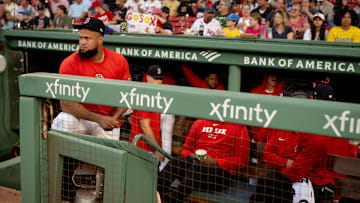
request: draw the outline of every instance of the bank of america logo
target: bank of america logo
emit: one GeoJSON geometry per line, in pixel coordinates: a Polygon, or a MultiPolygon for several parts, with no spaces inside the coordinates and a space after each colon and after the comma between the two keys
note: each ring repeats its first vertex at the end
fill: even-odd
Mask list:
{"type": "Polygon", "coordinates": [[[200,55],[204,57],[205,57],[205,60],[206,58],[208,62],[211,62],[217,58],[221,56],[221,54],[215,51],[203,51],[199,53],[201,54],[200,55]]]}

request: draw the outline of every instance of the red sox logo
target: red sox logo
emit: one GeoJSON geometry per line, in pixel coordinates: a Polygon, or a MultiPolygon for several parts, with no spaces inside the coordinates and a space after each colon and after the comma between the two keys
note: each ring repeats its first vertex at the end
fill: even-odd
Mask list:
{"type": "Polygon", "coordinates": [[[88,24],[91,18],[89,16],[88,19],[87,17],[83,23],[84,24],[88,24]]]}
{"type": "Polygon", "coordinates": [[[161,75],[161,69],[159,68],[157,68],[157,74],[160,75],[161,75]]]}

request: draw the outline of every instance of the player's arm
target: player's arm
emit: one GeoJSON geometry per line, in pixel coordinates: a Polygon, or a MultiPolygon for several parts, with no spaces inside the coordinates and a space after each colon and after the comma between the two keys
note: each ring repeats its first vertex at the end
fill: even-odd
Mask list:
{"type": "Polygon", "coordinates": [[[191,69],[185,64],[183,64],[182,67],[182,69],[186,78],[190,83],[193,87],[200,87],[204,84],[201,83],[206,83],[206,85],[207,85],[206,81],[201,79],[193,73],[191,69]]]}
{"type": "Polygon", "coordinates": [[[115,120],[119,120],[119,119],[121,116],[123,114],[128,110],[125,108],[118,107],[115,112],[113,116],[113,117],[115,120]]]}
{"type": "Polygon", "coordinates": [[[144,118],[146,119],[142,119],[139,121],[140,125],[141,128],[145,135],[146,136],[153,142],[160,146],[160,145],[156,139],[152,129],[150,125],[150,121],[152,121],[148,118],[144,118]]]}
{"type": "Polygon", "coordinates": [[[111,117],[101,115],[90,111],[85,108],[85,107],[78,103],[69,101],[60,101],[61,107],[63,112],[69,113],[73,115],[78,118],[93,121],[97,123],[105,130],[112,130],[113,128],[117,128],[119,127],[118,120],[111,117]]]}
{"type": "MultiPolygon", "coordinates": [[[[154,134],[152,129],[150,125],[150,121],[152,121],[148,118],[144,118],[146,119],[142,119],[139,121],[140,125],[141,128],[144,133],[144,135],[148,137],[149,139],[155,143],[160,147],[160,145],[157,141],[154,134]]],[[[160,161],[164,161],[165,159],[165,157],[157,151],[156,152],[157,160],[160,161]]]]}
{"type": "Polygon", "coordinates": [[[231,147],[233,152],[233,155],[228,157],[224,157],[216,160],[219,167],[231,170],[236,170],[242,168],[246,166],[248,162],[250,150],[250,142],[248,132],[246,127],[244,126],[237,126],[238,128],[236,129],[235,134],[231,135],[234,138],[235,142],[231,147]]]}

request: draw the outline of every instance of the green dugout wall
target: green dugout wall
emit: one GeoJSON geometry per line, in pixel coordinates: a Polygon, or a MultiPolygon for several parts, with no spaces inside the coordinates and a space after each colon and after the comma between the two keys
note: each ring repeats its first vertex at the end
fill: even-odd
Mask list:
{"type": "MultiPolygon", "coordinates": [[[[297,71],[318,72],[358,77],[360,70],[360,44],[332,43],[311,41],[267,40],[256,40],[217,38],[202,38],[190,36],[173,36],[133,34],[129,35],[118,34],[105,37],[104,44],[108,48],[131,58],[167,61],[217,64],[229,67],[229,78],[228,90],[239,92],[241,88],[241,80],[244,76],[242,68],[258,68],[297,71]]],[[[167,112],[173,112],[175,107],[181,109],[184,115],[220,120],[251,125],[295,130],[332,136],[339,136],[358,139],[360,131],[360,122],[359,105],[355,104],[336,102],[311,101],[289,98],[272,98],[244,93],[216,92],[183,87],[176,87],[177,94],[167,92],[165,88],[149,89],[136,83],[124,84],[100,81],[95,83],[80,78],[81,83],[91,86],[92,90],[86,98],[86,102],[104,103],[111,105],[128,106],[124,100],[120,103],[121,98],[120,87],[127,91],[131,91],[134,86],[139,94],[160,92],[165,97],[173,98],[172,106],[167,107],[167,112]],[[101,101],[95,98],[103,98],[109,96],[102,90],[109,85],[117,91],[110,97],[112,101],[101,101]],[[195,101],[191,103],[196,97],[202,98],[200,102],[195,101]],[[183,103],[179,95],[188,99],[183,103]],[[95,90],[100,96],[95,95],[95,90]]],[[[7,154],[18,139],[19,127],[19,93],[17,76],[23,73],[31,72],[27,63],[28,54],[34,51],[42,51],[59,55],[69,54],[77,50],[78,33],[74,31],[61,31],[55,30],[37,31],[10,30],[2,32],[2,39],[7,66],[0,73],[0,152],[1,160],[8,159],[7,154]]],[[[44,85],[55,81],[76,84],[73,78],[63,78],[57,75],[36,74],[23,78],[24,84],[22,94],[39,97],[54,98],[44,85]]],[[[50,64],[48,69],[37,70],[43,72],[54,72],[57,68],[50,64]]],[[[54,95],[59,99],[66,99],[78,101],[78,98],[70,98],[63,95],[54,95]]],[[[135,106],[134,108],[148,109],[148,107],[135,106]]],[[[164,111],[164,109],[152,109],[152,111],[164,111]]]]}

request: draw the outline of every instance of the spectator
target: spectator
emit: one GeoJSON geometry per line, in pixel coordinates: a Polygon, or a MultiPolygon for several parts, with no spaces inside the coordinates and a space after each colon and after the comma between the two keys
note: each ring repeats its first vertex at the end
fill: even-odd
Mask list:
{"type": "Polygon", "coordinates": [[[170,10],[170,16],[176,16],[178,15],[177,10],[180,5],[180,2],[177,0],[165,0],[162,5],[164,7],[168,7],[170,10]]]}
{"type": "Polygon", "coordinates": [[[231,13],[237,14],[240,18],[242,16],[241,7],[241,1],[239,0],[234,0],[232,3],[232,8],[231,13]]]}
{"type": "Polygon", "coordinates": [[[37,7],[38,15],[34,18],[33,22],[34,24],[34,28],[50,28],[50,20],[45,14],[45,6],[43,5],[38,5],[37,7]]]}
{"type": "Polygon", "coordinates": [[[181,2],[178,8],[178,16],[188,16],[195,17],[196,15],[196,10],[194,14],[193,7],[194,9],[196,4],[192,1],[194,0],[181,0],[181,2]]]}
{"type": "Polygon", "coordinates": [[[13,29],[15,27],[15,23],[11,14],[10,11],[6,10],[5,11],[2,17],[1,24],[1,29],[4,30],[9,29],[13,29]]]}
{"type": "Polygon", "coordinates": [[[273,38],[278,39],[293,39],[294,35],[293,29],[289,26],[288,25],[288,19],[287,15],[284,11],[280,10],[278,10],[275,12],[274,19],[274,29],[272,30],[272,34],[273,38]]]}
{"type": "MultiPolygon", "coordinates": [[[[253,94],[259,94],[275,96],[281,96],[282,94],[283,93],[287,91],[283,87],[283,82],[279,75],[273,72],[267,72],[264,74],[264,78],[261,84],[252,89],[251,92],[253,94]]],[[[252,139],[256,142],[267,143],[271,136],[272,129],[253,126],[250,126],[250,127],[252,134],[252,139]]],[[[259,18],[258,16],[257,19],[259,18]]]]}
{"type": "Polygon", "coordinates": [[[244,1],[245,5],[246,3],[250,5],[250,7],[251,13],[254,9],[258,8],[258,4],[256,0],[246,0],[244,1]]]}
{"type": "Polygon", "coordinates": [[[221,27],[226,27],[226,19],[231,13],[231,5],[230,0],[220,0],[220,4],[219,11],[215,16],[215,19],[220,22],[221,27]]]}
{"type": "Polygon", "coordinates": [[[65,6],[61,5],[60,4],[56,10],[56,17],[53,23],[53,28],[64,29],[68,29],[72,28],[72,21],[70,17],[70,16],[67,15],[67,10],[65,6]]]}
{"type": "Polygon", "coordinates": [[[288,26],[292,27],[292,28],[295,33],[295,38],[298,39],[303,38],[303,35],[306,30],[310,28],[310,26],[306,18],[302,16],[301,15],[302,8],[300,4],[297,3],[293,4],[293,5],[289,14],[290,14],[290,18],[288,20],[288,26]]]}
{"type": "MultiPolygon", "coordinates": [[[[79,50],[68,57],[61,63],[59,73],[61,74],[76,75],[88,77],[124,80],[126,81],[131,80],[131,77],[128,64],[125,58],[119,54],[103,47],[103,42],[105,27],[101,20],[93,18],[88,18],[80,25],[74,26],[79,29],[79,50]]],[[[127,109],[91,104],[79,103],[67,101],[60,101],[62,112],[54,120],[51,128],[69,132],[87,134],[108,139],[119,140],[120,133],[119,122],[120,117],[127,109]]]]}
{"type": "Polygon", "coordinates": [[[205,10],[204,16],[201,18],[197,19],[194,23],[191,28],[192,32],[194,32],[199,35],[208,36],[215,36],[217,35],[217,31],[222,29],[222,28],[219,22],[215,19],[214,18],[214,9],[211,7],[207,7],[205,10]]]}
{"type": "MultiPolygon", "coordinates": [[[[143,111],[137,110],[133,110],[131,121],[131,136],[130,141],[131,143],[135,136],[139,134],[143,134],[160,147],[161,147],[160,126],[161,120],[160,113],[143,111]]],[[[148,83],[155,84],[161,84],[164,77],[161,66],[153,65],[149,67],[146,78],[148,83]]],[[[156,151],[144,141],[140,139],[137,144],[138,147],[143,149],[149,152],[155,153],[158,161],[164,161],[165,159],[163,155],[156,151]]]]}
{"type": "Polygon", "coordinates": [[[184,202],[185,198],[190,194],[193,189],[197,190],[204,189],[208,191],[219,191],[230,186],[231,182],[231,175],[235,174],[237,170],[246,166],[248,161],[249,151],[249,138],[246,126],[215,121],[197,119],[192,126],[181,151],[181,158],[173,158],[165,168],[159,175],[158,182],[158,190],[164,202],[184,202]],[[169,192],[171,183],[177,178],[180,182],[176,190],[169,192]],[[200,159],[195,154],[198,149],[206,151],[205,159],[200,159]]]}
{"type": "MultiPolygon", "coordinates": [[[[49,0],[48,2],[52,13],[56,15],[57,15],[57,12],[58,6],[62,5],[63,6],[67,9],[65,10],[68,10],[70,5],[69,6],[69,1],[67,0],[49,0]]],[[[56,16],[55,17],[56,19],[56,16]]]]}
{"type": "MultiPolygon", "coordinates": [[[[250,19],[250,25],[251,26],[247,27],[246,34],[247,35],[242,37],[249,38],[258,38],[261,34],[261,30],[264,25],[261,24],[262,19],[260,14],[256,12],[254,13],[252,13],[250,19]]],[[[265,27],[266,31],[266,33],[265,37],[268,38],[268,31],[265,27]]]]}
{"type": "Polygon", "coordinates": [[[161,2],[158,0],[149,0],[145,1],[142,5],[141,8],[142,13],[149,14],[150,14],[153,9],[158,8],[160,9],[161,7],[161,2]]]}
{"type": "Polygon", "coordinates": [[[247,28],[250,24],[250,12],[251,12],[250,8],[250,4],[243,4],[241,11],[242,15],[242,18],[241,16],[238,23],[238,27],[241,34],[245,33],[247,29],[247,28]]]}
{"type": "Polygon", "coordinates": [[[239,16],[236,14],[231,13],[226,19],[226,27],[222,29],[224,30],[218,32],[218,35],[228,37],[240,37],[240,32],[237,28],[237,23],[239,20],[239,16]]]}
{"type": "Polygon", "coordinates": [[[117,9],[116,9],[113,11],[114,15],[114,22],[115,20],[117,24],[118,24],[123,21],[125,21],[126,15],[128,9],[125,7],[126,1],[127,0],[116,0],[117,9]]]}
{"type": "Polygon", "coordinates": [[[88,12],[91,5],[88,4],[88,1],[80,0],[75,0],[72,5],[71,4],[69,10],[69,14],[72,18],[79,19],[84,19],[87,15],[88,12]]]}
{"type": "Polygon", "coordinates": [[[33,22],[31,18],[31,14],[30,10],[25,9],[19,13],[23,14],[22,15],[22,18],[20,22],[20,28],[25,30],[29,29],[33,29],[33,22]]]}
{"type": "Polygon", "coordinates": [[[278,10],[283,10],[285,13],[287,9],[287,4],[286,0],[275,0],[274,5],[275,7],[268,16],[266,20],[266,24],[267,28],[272,28],[273,26],[273,21],[275,13],[278,10]]]}
{"type": "Polygon", "coordinates": [[[335,17],[335,21],[336,27],[334,27],[330,30],[328,38],[328,41],[351,42],[360,42],[360,29],[356,27],[354,26],[356,26],[358,22],[358,18],[356,14],[353,10],[349,9],[343,9],[339,14],[339,18],[335,17]]]}
{"type": "Polygon", "coordinates": [[[360,0],[357,0],[358,5],[354,8],[354,10],[359,16],[360,14],[360,0]]]}
{"type": "Polygon", "coordinates": [[[322,14],[322,11],[318,9],[317,4],[317,0],[310,0],[310,8],[316,10],[317,12],[321,12],[322,14]]]}
{"type": "Polygon", "coordinates": [[[127,1],[125,5],[125,6],[128,10],[130,12],[141,13],[141,9],[140,11],[142,4],[143,6],[144,2],[143,0],[127,0],[127,1]]]}
{"type": "Polygon", "coordinates": [[[257,12],[261,15],[262,18],[266,20],[268,16],[269,16],[272,11],[271,7],[269,5],[268,0],[258,0],[258,7],[256,9],[252,10],[251,14],[252,13],[257,12]]]}
{"type": "Polygon", "coordinates": [[[289,11],[294,4],[301,4],[301,0],[291,0],[287,2],[288,9],[289,11]]]}
{"type": "Polygon", "coordinates": [[[207,7],[212,7],[214,6],[211,0],[200,0],[196,2],[195,6],[193,6],[193,13],[196,14],[197,17],[200,17],[200,15],[202,16],[204,12],[207,7]]]}
{"type": "Polygon", "coordinates": [[[156,16],[157,16],[158,22],[157,20],[157,25],[155,29],[155,33],[160,34],[170,34],[170,36],[173,32],[173,29],[171,24],[168,21],[170,9],[166,7],[162,7],[162,9],[158,9],[158,8],[153,9],[152,14],[156,16]]]}
{"type": "Polygon", "coordinates": [[[16,16],[17,20],[21,20],[22,18],[22,11],[26,9],[26,10],[30,11],[30,18],[32,18],[35,14],[36,11],[35,10],[30,4],[30,0],[22,0],[20,1],[21,5],[17,7],[16,14],[16,16]]]}
{"type": "Polygon", "coordinates": [[[325,25],[325,18],[323,14],[321,13],[316,13],[313,18],[313,25],[312,23],[311,29],[307,29],[304,35],[304,39],[302,40],[318,40],[327,41],[328,35],[328,30],[326,30],[325,25]]]}
{"type": "Polygon", "coordinates": [[[5,8],[5,10],[9,11],[12,17],[15,17],[16,16],[16,12],[18,8],[18,5],[17,4],[12,1],[14,0],[4,0],[5,8]]]}
{"type": "Polygon", "coordinates": [[[346,8],[346,9],[350,9],[349,8],[347,5],[348,1],[346,0],[340,0],[336,1],[336,3],[335,7],[333,7],[329,12],[327,17],[328,25],[328,26],[333,27],[335,26],[334,19],[335,16],[339,16],[339,14],[342,10],[346,8]]]}
{"type": "Polygon", "coordinates": [[[102,4],[98,1],[94,1],[91,6],[93,8],[94,8],[95,13],[94,18],[96,18],[100,20],[107,26],[116,22],[113,21],[114,16],[112,12],[105,9],[102,4]]]}
{"type": "Polygon", "coordinates": [[[219,80],[218,74],[213,70],[207,73],[206,79],[204,80],[201,79],[193,73],[191,69],[185,64],[183,64],[182,67],[183,72],[186,78],[190,83],[193,87],[195,87],[209,89],[223,90],[225,89],[223,85],[219,80]]]}
{"type": "Polygon", "coordinates": [[[327,17],[329,12],[333,9],[333,4],[329,2],[326,0],[317,0],[318,2],[318,9],[321,10],[325,17],[327,17]]]}
{"type": "Polygon", "coordinates": [[[110,9],[109,5],[106,4],[102,1],[104,0],[93,0],[90,2],[89,2],[90,0],[85,0],[83,1],[87,1],[87,2],[90,6],[87,16],[88,17],[94,17],[92,16],[96,15],[96,13],[93,6],[92,8],[91,6],[93,2],[94,4],[94,1],[97,1],[101,3],[105,10],[110,10],[110,9]]]}
{"type": "Polygon", "coordinates": [[[310,0],[302,0],[302,14],[307,17],[307,19],[310,25],[314,24],[313,23],[313,18],[315,14],[319,12],[319,10],[312,8],[311,9],[311,5],[310,0]]]}
{"type": "Polygon", "coordinates": [[[39,15],[38,14],[38,6],[43,6],[44,15],[50,19],[51,17],[51,13],[49,7],[47,3],[47,1],[43,0],[34,0],[34,7],[36,11],[35,16],[39,15]]]}
{"type": "Polygon", "coordinates": [[[316,135],[302,133],[282,130],[273,130],[271,137],[265,147],[263,155],[264,162],[271,168],[276,169],[276,172],[271,172],[258,179],[255,194],[252,198],[253,201],[260,202],[321,202],[331,202],[335,193],[335,185],[330,173],[326,170],[327,164],[327,156],[326,149],[323,143],[323,139],[316,135]],[[296,194],[293,195],[293,189],[296,194]]]}

